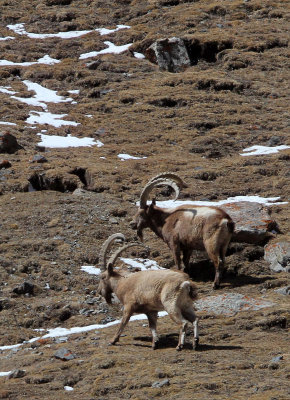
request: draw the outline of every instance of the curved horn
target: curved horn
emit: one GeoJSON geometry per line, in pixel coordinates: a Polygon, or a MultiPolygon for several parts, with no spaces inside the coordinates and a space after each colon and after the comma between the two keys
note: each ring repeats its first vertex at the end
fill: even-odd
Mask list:
{"type": "Polygon", "coordinates": [[[159,186],[169,186],[173,189],[175,193],[175,197],[174,199],[175,201],[178,197],[180,192],[178,184],[174,181],[166,179],[157,179],[149,181],[142,191],[140,198],[140,207],[141,209],[146,207],[146,205],[149,194],[154,187],[159,186]]]}
{"type": "Polygon", "coordinates": [[[136,243],[130,243],[115,251],[111,256],[107,264],[107,267],[110,263],[112,266],[113,267],[117,259],[121,254],[122,253],[129,248],[135,246],[144,247],[142,248],[149,248],[143,244],[139,242],[134,242],[136,243]]]}
{"type": "Polygon", "coordinates": [[[150,179],[151,180],[147,183],[152,182],[158,179],[167,179],[175,181],[181,188],[183,187],[185,188],[189,186],[184,182],[183,181],[178,175],[172,172],[163,172],[150,179]]]}
{"type": "Polygon", "coordinates": [[[108,237],[106,241],[103,244],[100,253],[100,268],[102,272],[105,271],[107,262],[106,263],[107,257],[107,253],[113,242],[124,241],[126,240],[124,235],[121,233],[115,233],[108,237]]]}

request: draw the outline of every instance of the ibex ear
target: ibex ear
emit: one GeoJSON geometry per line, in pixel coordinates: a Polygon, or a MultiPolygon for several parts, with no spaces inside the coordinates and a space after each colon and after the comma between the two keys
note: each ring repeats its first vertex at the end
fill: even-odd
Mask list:
{"type": "Polygon", "coordinates": [[[151,203],[149,207],[148,208],[148,212],[150,213],[153,208],[156,204],[156,200],[157,199],[153,198],[151,203]]]}

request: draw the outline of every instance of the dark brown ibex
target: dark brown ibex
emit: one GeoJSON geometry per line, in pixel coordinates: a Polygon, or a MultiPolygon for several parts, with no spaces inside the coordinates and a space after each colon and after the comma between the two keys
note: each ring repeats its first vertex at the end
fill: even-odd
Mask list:
{"type": "MultiPolygon", "coordinates": [[[[167,270],[143,271],[131,273],[122,269],[117,270],[113,268],[117,259],[124,251],[133,246],[139,246],[146,247],[141,243],[129,243],[118,250],[112,255],[106,265],[102,264],[100,266],[102,272],[98,289],[98,293],[104,297],[109,304],[111,301],[113,292],[123,305],[123,316],[119,327],[113,339],[110,344],[114,344],[119,341],[120,336],[133,313],[143,313],[147,315],[152,336],[152,349],[157,348],[158,338],[156,330],[158,311],[166,311],[172,320],[180,326],[180,332],[178,344],[176,349],[181,350],[184,344],[186,329],[188,323],[194,324],[194,339],[193,346],[195,349],[199,342],[198,327],[198,321],[196,317],[193,302],[197,297],[196,289],[188,275],[180,271],[167,270]]],[[[102,260],[106,260],[106,254],[110,244],[114,240],[123,238],[123,235],[115,234],[110,237],[105,243],[102,250],[102,260]]]]}
{"type": "Polygon", "coordinates": [[[155,177],[148,182],[141,193],[139,208],[133,220],[130,224],[133,229],[137,229],[137,234],[141,241],[143,240],[143,229],[149,228],[168,245],[173,254],[175,264],[180,270],[181,266],[181,253],[183,253],[183,262],[186,270],[188,271],[190,257],[193,250],[206,250],[215,267],[215,277],[213,287],[216,288],[220,286],[220,276],[225,263],[225,256],[234,228],[234,223],[229,215],[220,208],[212,206],[204,206],[184,205],[173,208],[161,208],[157,206],[154,197],[151,204],[147,205],[148,196],[154,187],[165,185],[169,186],[175,191],[175,201],[178,197],[180,187],[186,187],[181,178],[173,173],[164,173],[155,177]]]}

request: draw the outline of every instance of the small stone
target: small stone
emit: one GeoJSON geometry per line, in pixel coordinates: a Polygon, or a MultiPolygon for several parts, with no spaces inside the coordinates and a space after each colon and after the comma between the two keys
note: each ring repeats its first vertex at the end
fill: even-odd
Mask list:
{"type": "Polygon", "coordinates": [[[289,286],[282,287],[278,289],[275,290],[276,293],[283,295],[290,295],[290,286],[288,285],[289,286]]]}
{"type": "Polygon", "coordinates": [[[276,136],[272,136],[267,143],[270,146],[276,146],[281,143],[281,137],[276,136]]]}
{"type": "Polygon", "coordinates": [[[265,246],[265,253],[264,258],[269,264],[270,269],[276,272],[290,272],[290,243],[287,241],[281,241],[274,243],[271,242],[265,246]]]}
{"type": "Polygon", "coordinates": [[[65,348],[61,348],[54,353],[54,357],[61,360],[66,361],[74,359],[76,356],[69,351],[69,350],[65,348]]]}
{"type": "Polygon", "coordinates": [[[283,360],[283,356],[281,355],[277,356],[275,356],[275,357],[271,359],[270,363],[277,363],[282,360],[283,360]]]}
{"type": "Polygon", "coordinates": [[[55,339],[55,343],[59,343],[57,344],[62,343],[63,343],[68,341],[68,337],[64,337],[66,336],[62,337],[59,337],[55,339]]]}
{"type": "Polygon", "coordinates": [[[169,386],[170,384],[169,378],[168,380],[167,378],[160,381],[157,381],[152,384],[152,387],[157,388],[161,388],[165,386],[169,386]]]}
{"type": "Polygon", "coordinates": [[[100,64],[102,62],[99,60],[95,60],[97,61],[93,61],[86,63],[87,68],[91,70],[96,70],[100,64]]]}
{"type": "Polygon", "coordinates": [[[34,155],[29,161],[29,162],[34,163],[44,163],[49,161],[42,155],[34,155]]]}
{"type": "Polygon", "coordinates": [[[72,194],[76,196],[90,196],[90,193],[88,191],[81,188],[78,188],[74,190],[72,194]]]}
{"type": "Polygon", "coordinates": [[[104,128],[100,127],[102,128],[100,128],[96,131],[95,132],[96,135],[100,136],[104,136],[108,134],[108,131],[104,128]]]}
{"type": "Polygon", "coordinates": [[[60,222],[61,221],[57,218],[54,218],[48,222],[47,225],[49,227],[56,227],[60,222]]]}
{"type": "Polygon", "coordinates": [[[270,369],[274,370],[279,369],[279,364],[277,363],[273,363],[271,362],[268,367],[270,369]]]}
{"type": "Polygon", "coordinates": [[[8,376],[9,380],[10,379],[16,378],[15,379],[24,377],[26,374],[26,372],[24,370],[16,369],[12,371],[11,372],[8,376]]]}
{"type": "Polygon", "coordinates": [[[0,311],[2,311],[2,310],[10,308],[11,306],[9,299],[5,298],[0,298],[0,311]]]}
{"type": "Polygon", "coordinates": [[[166,376],[166,375],[160,368],[156,368],[155,373],[158,378],[165,378],[166,376]]]}
{"type": "Polygon", "coordinates": [[[26,294],[33,295],[34,293],[35,286],[34,284],[27,281],[26,280],[23,284],[13,289],[13,293],[16,293],[18,295],[26,294]]]}
{"type": "Polygon", "coordinates": [[[7,169],[11,167],[13,165],[7,160],[0,160],[0,169],[7,169]]]}

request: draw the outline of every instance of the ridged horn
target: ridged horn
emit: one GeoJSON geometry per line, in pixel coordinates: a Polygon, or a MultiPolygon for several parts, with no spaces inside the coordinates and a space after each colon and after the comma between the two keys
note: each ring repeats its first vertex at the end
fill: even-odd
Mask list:
{"type": "Polygon", "coordinates": [[[152,182],[158,179],[167,179],[175,181],[181,188],[183,187],[185,188],[189,186],[176,174],[172,172],[163,172],[150,179],[151,180],[147,183],[152,182]]]}
{"type": "Polygon", "coordinates": [[[178,198],[180,192],[178,184],[175,181],[167,179],[159,178],[161,179],[155,179],[148,182],[142,191],[140,197],[140,207],[141,209],[146,207],[147,200],[149,196],[150,193],[154,187],[161,186],[170,186],[174,191],[175,192],[175,196],[174,201],[178,198]]]}
{"type": "Polygon", "coordinates": [[[101,271],[105,271],[106,269],[107,261],[107,255],[108,251],[114,242],[117,242],[121,240],[123,242],[126,240],[124,235],[121,233],[115,233],[108,237],[104,243],[103,244],[100,253],[100,267],[101,271]]]}
{"type": "Polygon", "coordinates": [[[136,243],[130,243],[122,247],[114,252],[111,256],[107,264],[107,265],[111,264],[113,267],[118,257],[126,250],[131,247],[137,246],[138,247],[142,247],[148,249],[148,247],[143,244],[139,242],[134,242],[136,243]]]}

